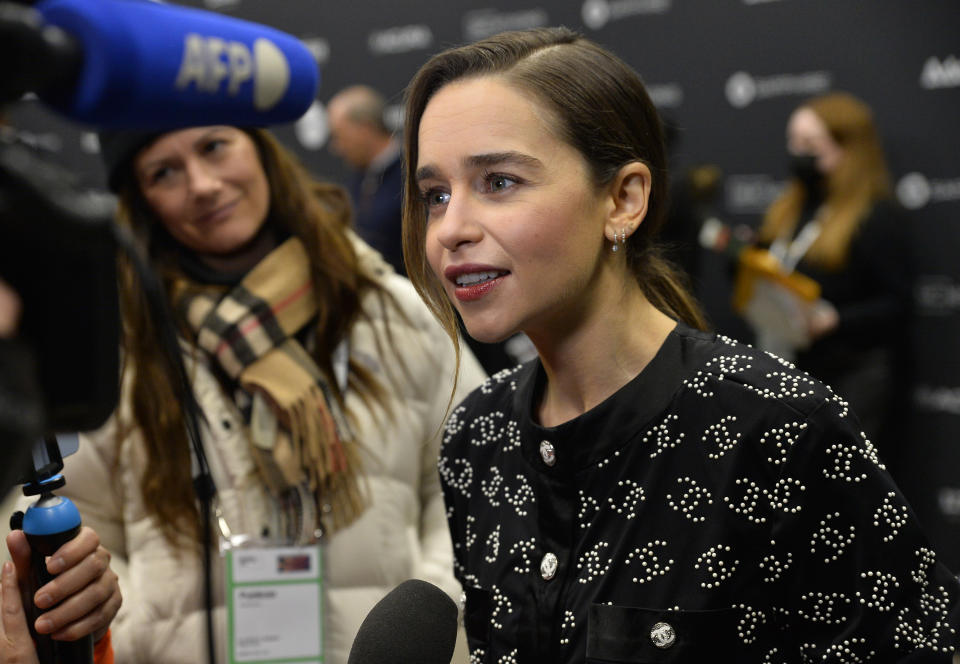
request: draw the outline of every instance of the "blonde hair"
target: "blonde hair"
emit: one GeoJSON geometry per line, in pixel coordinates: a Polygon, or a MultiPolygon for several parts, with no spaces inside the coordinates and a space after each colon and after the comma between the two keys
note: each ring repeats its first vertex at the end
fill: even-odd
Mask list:
{"type": "MultiPolygon", "coordinates": [[[[839,270],[847,261],[851,241],[876,201],[890,196],[890,179],[881,145],[869,107],[853,95],[843,92],[834,92],[807,100],[799,108],[809,108],[824,122],[832,138],[843,149],[843,155],[835,170],[827,176],[824,212],[820,219],[821,232],[806,254],[805,259],[827,270],[839,270]]],[[[806,190],[799,181],[793,180],[767,210],[759,232],[761,240],[768,242],[795,230],[807,199],[806,190]]]]}

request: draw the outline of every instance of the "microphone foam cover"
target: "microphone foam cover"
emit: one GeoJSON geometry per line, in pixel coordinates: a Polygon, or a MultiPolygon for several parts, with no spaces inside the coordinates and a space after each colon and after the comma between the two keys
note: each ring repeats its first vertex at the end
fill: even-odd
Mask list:
{"type": "Polygon", "coordinates": [[[456,605],[448,595],[435,585],[418,579],[412,579],[399,584],[374,606],[361,624],[348,658],[348,664],[450,664],[456,641],[458,611],[456,605]]]}

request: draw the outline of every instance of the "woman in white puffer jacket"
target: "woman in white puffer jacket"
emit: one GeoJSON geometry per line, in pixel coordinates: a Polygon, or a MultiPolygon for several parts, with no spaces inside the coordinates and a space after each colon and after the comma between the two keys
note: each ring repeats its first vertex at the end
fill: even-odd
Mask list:
{"type": "MultiPolygon", "coordinates": [[[[161,277],[180,332],[191,386],[205,419],[201,436],[217,494],[214,503],[219,533],[309,543],[322,530],[325,663],[345,662],[356,631],[370,608],[392,588],[408,578],[422,578],[459,597],[436,466],[440,434],[447,409],[484,378],[473,356],[461,358],[459,383],[454,391],[455,357],[439,327],[409,284],[348,230],[349,209],[341,189],[312,181],[295,159],[265,132],[218,125],[158,133],[122,132],[101,137],[112,188],[120,194],[120,217],[146,245],[151,263],[161,277]]],[[[72,498],[112,555],[126,601],[112,628],[117,663],[205,662],[205,606],[199,527],[184,418],[130,269],[122,269],[125,366],[121,408],[102,430],[84,436],[78,453],[65,460],[68,485],[61,491],[72,498]]],[[[222,563],[215,551],[213,571],[218,660],[223,661],[226,639],[222,563]]]]}

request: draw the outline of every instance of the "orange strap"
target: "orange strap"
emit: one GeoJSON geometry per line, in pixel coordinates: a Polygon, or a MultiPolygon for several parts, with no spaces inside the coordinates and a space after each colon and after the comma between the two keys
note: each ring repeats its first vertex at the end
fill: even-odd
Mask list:
{"type": "Polygon", "coordinates": [[[112,646],[110,629],[95,645],[94,652],[94,660],[95,664],[114,664],[114,652],[112,646]]]}

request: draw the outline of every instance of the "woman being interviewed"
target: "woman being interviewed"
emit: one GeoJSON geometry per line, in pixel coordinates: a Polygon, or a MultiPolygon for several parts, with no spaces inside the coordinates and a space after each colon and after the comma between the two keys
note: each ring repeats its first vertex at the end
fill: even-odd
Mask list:
{"type": "Polygon", "coordinates": [[[453,411],[441,450],[440,470],[454,547],[456,573],[465,588],[465,624],[476,662],[689,661],[787,661],[879,656],[884,662],[912,651],[943,653],[955,642],[958,583],[935,559],[908,508],[844,402],[823,385],[775,357],[701,330],[698,310],[658,255],[654,241],[663,215],[666,169],[659,119],[636,73],[613,55],[564,28],[507,33],[441,53],[422,67],[408,88],[405,142],[407,162],[404,250],[409,273],[419,291],[455,340],[454,307],[474,338],[493,342],[523,330],[537,347],[539,359],[494,376],[453,411]]]}
{"type": "MultiPolygon", "coordinates": [[[[317,181],[266,131],[211,125],[162,132],[104,134],[101,142],[112,188],[120,195],[120,220],[131,227],[161,279],[180,334],[192,390],[204,417],[202,442],[216,489],[217,526],[224,537],[275,546],[312,545],[322,536],[324,662],[345,662],[355,633],[369,609],[395,585],[411,577],[425,578],[457,596],[436,465],[441,426],[454,383],[456,356],[410,285],[349,230],[350,210],[342,189],[317,181]]],[[[103,430],[90,434],[66,465],[72,479],[66,489],[113,555],[127,600],[112,629],[118,662],[205,662],[201,531],[184,413],[137,279],[125,263],[122,284],[125,364],[123,396],[118,414],[103,430]]],[[[483,378],[477,362],[468,355],[461,385],[472,388],[483,378]]],[[[214,609],[223,618],[222,571],[214,570],[214,609]]]]}

